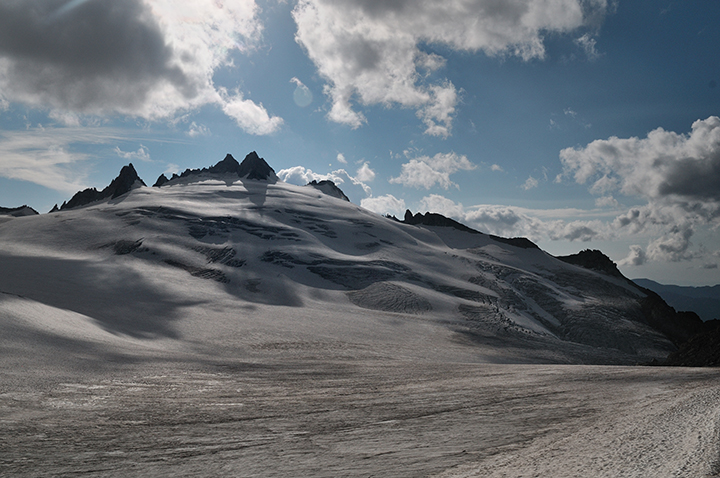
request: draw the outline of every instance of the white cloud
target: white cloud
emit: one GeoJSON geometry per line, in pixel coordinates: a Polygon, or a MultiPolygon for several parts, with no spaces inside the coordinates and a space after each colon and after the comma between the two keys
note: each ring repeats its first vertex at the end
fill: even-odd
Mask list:
{"type": "Polygon", "coordinates": [[[194,120],[190,125],[186,134],[191,137],[208,136],[211,134],[209,128],[202,124],[197,124],[194,120]]]}
{"type": "Polygon", "coordinates": [[[269,118],[261,105],[255,105],[255,112],[239,95],[223,96],[213,83],[214,72],[220,67],[230,65],[232,50],[249,51],[261,37],[262,27],[257,17],[258,7],[253,0],[218,2],[214,0],[198,0],[191,2],[176,2],[169,0],[129,0],[121,2],[69,2],[29,0],[22,2],[0,2],[0,94],[4,103],[13,102],[77,114],[105,115],[118,113],[153,120],[165,118],[208,104],[216,104],[232,113],[241,127],[255,134],[271,131],[280,124],[279,118],[269,118]]]}
{"type": "Polygon", "coordinates": [[[462,205],[440,195],[435,194],[428,196],[421,199],[419,207],[419,211],[437,213],[451,218],[462,219],[464,216],[464,209],[462,205]]]}
{"type": "Polygon", "coordinates": [[[271,117],[263,106],[247,99],[243,99],[242,93],[236,91],[232,96],[223,91],[221,96],[225,99],[222,108],[226,115],[234,119],[239,126],[244,130],[249,133],[257,135],[263,135],[272,133],[278,130],[283,123],[282,118],[275,116],[271,117]]]}
{"type": "Polygon", "coordinates": [[[714,116],[693,123],[691,133],[686,135],[668,131],[661,128],[652,131],[643,139],[635,138],[621,139],[616,137],[592,142],[583,148],[568,148],[561,151],[560,156],[566,176],[571,175],[581,184],[593,180],[593,186],[604,192],[615,189],[628,196],[635,196],[650,200],[670,198],[687,201],[720,201],[720,118],[714,116]],[[598,182],[609,182],[609,185],[598,186],[598,182]]]}
{"type": "Polygon", "coordinates": [[[645,264],[647,261],[647,256],[645,252],[641,246],[637,245],[631,245],[629,255],[617,263],[620,266],[639,266],[645,264]]]}
{"type": "Polygon", "coordinates": [[[683,225],[674,226],[663,236],[650,242],[647,248],[647,254],[650,259],[657,261],[665,261],[676,262],[690,260],[698,256],[689,250],[691,245],[690,239],[694,233],[693,228],[688,224],[683,225]]]}
{"type": "Polygon", "coordinates": [[[356,172],[356,179],[362,182],[372,182],[375,177],[375,172],[370,168],[368,163],[366,161],[356,172]]]}
{"type": "Polygon", "coordinates": [[[79,115],[75,113],[71,112],[58,110],[54,109],[49,112],[48,117],[64,126],[73,127],[77,127],[81,126],[81,120],[79,115]]]}
{"type": "Polygon", "coordinates": [[[480,231],[501,236],[518,236],[527,237],[534,241],[550,240],[555,241],[587,241],[607,238],[610,231],[606,224],[598,220],[573,220],[555,219],[551,217],[575,215],[576,211],[560,210],[533,210],[511,206],[495,205],[478,205],[466,207],[440,195],[435,194],[422,198],[418,207],[422,211],[439,213],[457,220],[480,231]]]}
{"type": "Polygon", "coordinates": [[[342,153],[338,153],[337,156],[337,161],[343,164],[347,164],[347,161],[345,157],[342,153]]]}
{"type": "Polygon", "coordinates": [[[445,189],[457,185],[450,180],[450,175],[461,170],[472,170],[476,168],[476,165],[469,161],[466,156],[452,153],[439,153],[432,157],[426,156],[422,156],[411,160],[407,163],[403,163],[400,176],[389,179],[390,183],[400,184],[411,187],[429,189],[436,184],[445,189]]]}
{"type": "Polygon", "coordinates": [[[595,203],[596,207],[603,208],[612,208],[616,209],[620,206],[619,202],[612,196],[602,196],[604,197],[596,198],[595,203]]]}
{"type": "Polygon", "coordinates": [[[389,214],[398,217],[402,217],[406,209],[405,201],[390,194],[377,197],[371,197],[362,199],[360,205],[364,208],[382,215],[389,214]]]}
{"type": "Polygon", "coordinates": [[[538,180],[531,176],[529,176],[527,180],[525,182],[522,187],[526,191],[534,188],[538,186],[538,180]]]}
{"type": "Polygon", "coordinates": [[[370,187],[359,179],[348,174],[346,170],[342,169],[338,169],[326,174],[316,173],[302,166],[297,166],[285,169],[277,172],[278,177],[283,181],[291,184],[304,185],[314,180],[318,181],[327,180],[333,181],[348,197],[354,203],[359,204],[363,198],[372,197],[372,191],[370,187]]]}
{"type": "Polygon", "coordinates": [[[562,177],[572,176],[578,184],[590,183],[589,192],[603,196],[599,201],[604,204],[604,197],[611,198],[610,193],[618,193],[645,202],[616,217],[613,226],[619,230],[626,230],[630,233],[652,233],[656,238],[647,245],[646,260],[665,261],[691,260],[698,257],[699,251],[691,251],[690,239],[698,227],[720,225],[720,117],[711,117],[693,122],[690,134],[680,134],[659,128],[652,131],[643,139],[635,137],[624,139],[613,137],[606,140],[596,140],[584,147],[563,149],[559,154],[564,168],[562,177]]]}
{"type": "Polygon", "coordinates": [[[453,84],[448,81],[441,85],[433,85],[428,88],[431,95],[431,101],[425,106],[418,110],[417,115],[427,127],[425,134],[446,138],[450,136],[452,124],[452,116],[455,112],[455,106],[457,102],[457,92],[453,84]]]}
{"type": "Polygon", "coordinates": [[[504,172],[504,169],[500,166],[496,164],[493,164],[491,167],[491,171],[496,172],[504,172]]]}
{"type": "Polygon", "coordinates": [[[127,160],[131,160],[151,161],[151,160],[148,148],[140,144],[140,148],[136,151],[132,152],[128,152],[122,151],[118,146],[114,150],[118,156],[127,160]]]}
{"type": "Polygon", "coordinates": [[[452,121],[458,99],[456,87],[447,80],[429,84],[426,73],[442,68],[446,60],[436,54],[429,54],[420,49],[423,43],[441,44],[452,49],[472,52],[481,51],[489,55],[516,55],[526,60],[545,57],[542,35],[546,32],[567,32],[602,17],[607,7],[607,0],[519,0],[508,2],[489,0],[448,0],[441,2],[429,0],[398,0],[388,1],[366,0],[300,0],[292,13],[298,27],[296,38],[327,82],[324,91],[332,103],[328,116],[331,120],[357,128],[367,120],[352,104],[395,106],[414,108],[426,127],[426,134],[446,137],[450,134],[452,121]]]}

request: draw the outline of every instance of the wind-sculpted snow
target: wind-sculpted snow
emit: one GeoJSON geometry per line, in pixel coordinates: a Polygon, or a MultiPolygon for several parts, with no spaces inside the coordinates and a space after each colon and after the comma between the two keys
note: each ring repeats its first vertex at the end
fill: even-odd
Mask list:
{"type": "Polygon", "coordinates": [[[348,297],[355,305],[364,308],[392,312],[414,314],[421,314],[432,310],[432,306],[430,302],[419,295],[404,287],[392,283],[384,282],[376,282],[363,289],[346,293],[348,297]]]}

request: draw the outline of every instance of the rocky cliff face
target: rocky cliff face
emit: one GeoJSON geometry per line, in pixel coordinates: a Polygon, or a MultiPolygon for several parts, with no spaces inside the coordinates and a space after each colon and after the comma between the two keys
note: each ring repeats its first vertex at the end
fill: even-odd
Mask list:
{"type": "Polygon", "coordinates": [[[317,189],[326,194],[349,202],[349,199],[344,193],[333,181],[327,180],[323,180],[319,182],[314,180],[306,185],[317,189]]]}
{"type": "Polygon", "coordinates": [[[561,261],[622,279],[642,291],[646,296],[639,300],[642,312],[642,321],[665,335],[678,347],[697,334],[704,330],[702,321],[694,312],[679,312],[667,304],[659,295],[652,291],[639,286],[623,276],[613,261],[599,250],[588,250],[573,255],[556,257],[561,261]]]}
{"type": "Polygon", "coordinates": [[[246,156],[240,164],[231,154],[227,154],[223,160],[208,168],[196,169],[187,169],[180,174],[174,174],[169,179],[162,173],[153,186],[158,187],[164,186],[208,176],[235,175],[240,179],[246,179],[276,183],[278,179],[275,172],[264,159],[259,157],[254,150],[246,156]]]}
{"type": "Polygon", "coordinates": [[[0,215],[17,217],[37,215],[38,213],[36,210],[26,205],[14,208],[10,208],[0,207],[0,215]]]}
{"type": "MultiPolygon", "coordinates": [[[[86,205],[104,199],[113,199],[125,194],[136,187],[146,186],[144,182],[138,175],[132,163],[122,168],[119,174],[107,187],[100,191],[94,188],[89,188],[77,193],[68,201],[63,203],[59,210],[63,210],[70,209],[86,205]]],[[[54,207],[53,211],[58,210],[54,207]]]]}

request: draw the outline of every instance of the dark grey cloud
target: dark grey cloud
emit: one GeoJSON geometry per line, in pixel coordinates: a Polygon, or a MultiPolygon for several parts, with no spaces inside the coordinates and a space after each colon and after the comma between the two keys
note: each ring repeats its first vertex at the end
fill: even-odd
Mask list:
{"type": "Polygon", "coordinates": [[[245,98],[239,89],[231,92],[214,84],[213,75],[217,68],[229,64],[230,52],[237,49],[249,52],[260,37],[262,26],[257,17],[258,8],[254,0],[174,2],[170,0],[0,0],[0,108],[15,102],[62,112],[53,116],[69,118],[78,114],[123,114],[155,120],[208,104],[217,105],[244,130],[253,134],[269,134],[282,126],[282,119],[270,115],[262,105],[245,98]]]}
{"type": "Polygon", "coordinates": [[[711,200],[720,201],[720,145],[717,145],[718,149],[714,153],[702,158],[681,158],[668,161],[666,178],[658,185],[658,192],[662,195],[676,195],[703,200],[711,200]]]}
{"type": "Polygon", "coordinates": [[[184,95],[190,97],[197,93],[197,88],[173,62],[173,51],[167,44],[158,23],[141,0],[68,2],[56,0],[0,1],[0,57],[5,60],[2,76],[3,93],[10,98],[28,102],[49,104],[55,107],[90,113],[108,109],[132,111],[141,106],[152,89],[160,82],[167,82],[184,95]],[[78,6],[70,9],[62,9],[72,3],[78,6]]]}

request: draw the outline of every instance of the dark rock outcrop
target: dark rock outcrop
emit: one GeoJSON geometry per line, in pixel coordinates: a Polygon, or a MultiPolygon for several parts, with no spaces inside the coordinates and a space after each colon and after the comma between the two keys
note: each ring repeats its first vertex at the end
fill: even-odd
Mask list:
{"type": "Polygon", "coordinates": [[[678,347],[697,334],[704,330],[702,321],[694,312],[679,312],[667,304],[659,295],[652,291],[639,286],[625,277],[617,268],[616,264],[607,256],[600,251],[587,249],[573,255],[556,257],[561,261],[615,277],[625,281],[642,292],[646,296],[638,299],[641,309],[643,322],[664,335],[678,347]]]}
{"type": "Polygon", "coordinates": [[[615,277],[624,278],[622,274],[618,269],[615,263],[607,256],[598,250],[594,250],[586,249],[576,254],[565,256],[556,256],[556,258],[564,262],[582,267],[588,269],[607,274],[615,277]]]}
{"type": "Polygon", "coordinates": [[[40,214],[36,210],[26,205],[14,208],[10,208],[0,207],[0,215],[19,217],[36,215],[40,214]]]}
{"type": "Polygon", "coordinates": [[[153,187],[160,187],[164,184],[168,182],[170,180],[164,175],[166,174],[161,174],[153,185],[153,187]]]}
{"type": "Polygon", "coordinates": [[[132,163],[122,168],[119,175],[105,188],[101,192],[94,188],[89,188],[77,193],[68,201],[63,203],[59,209],[62,210],[70,209],[86,205],[100,200],[109,199],[114,199],[128,192],[139,185],[146,186],[144,182],[138,175],[132,163]]]}
{"type": "Polygon", "coordinates": [[[663,365],[677,366],[700,367],[716,367],[720,366],[720,321],[716,320],[711,320],[703,323],[704,331],[692,337],[680,346],[678,350],[670,354],[663,365]]]}
{"type": "Polygon", "coordinates": [[[179,175],[174,173],[169,179],[162,173],[155,183],[153,187],[161,187],[166,184],[171,183],[180,179],[190,178],[204,174],[215,174],[220,175],[235,174],[241,179],[246,179],[262,181],[275,182],[278,180],[276,173],[268,164],[264,159],[259,157],[254,150],[246,156],[242,163],[238,163],[236,159],[229,153],[223,160],[208,168],[196,169],[187,169],[179,175]]]}
{"type": "MultiPolygon", "coordinates": [[[[451,227],[466,232],[474,234],[484,234],[459,222],[444,216],[440,214],[427,212],[426,214],[416,213],[414,216],[410,210],[406,210],[404,217],[403,223],[414,225],[436,226],[443,227],[451,227]]],[[[498,242],[526,249],[531,248],[539,249],[539,247],[527,238],[518,237],[512,238],[505,238],[492,235],[487,236],[498,242]]]]}
{"type": "Polygon", "coordinates": [[[318,183],[315,179],[306,185],[317,189],[326,194],[349,202],[349,199],[344,193],[333,181],[327,180],[322,180],[318,183]]]}
{"type": "Polygon", "coordinates": [[[253,151],[247,155],[239,167],[237,171],[238,176],[245,179],[258,180],[276,182],[278,179],[275,172],[264,159],[259,157],[255,151],[253,151]]]}
{"type": "Polygon", "coordinates": [[[640,287],[628,280],[628,282],[634,285],[647,295],[640,302],[643,314],[645,319],[645,323],[664,334],[677,346],[679,346],[697,334],[703,332],[704,328],[702,320],[693,312],[678,312],[670,306],[657,294],[649,290],[640,287]]]}

